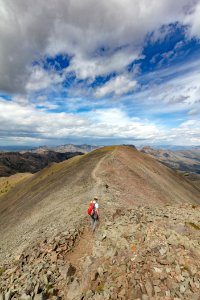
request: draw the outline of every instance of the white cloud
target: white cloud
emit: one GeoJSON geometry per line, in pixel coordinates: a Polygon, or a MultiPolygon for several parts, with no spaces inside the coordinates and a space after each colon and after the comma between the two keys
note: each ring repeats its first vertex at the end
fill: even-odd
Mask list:
{"type": "Polygon", "coordinates": [[[169,140],[168,138],[167,136],[164,136],[164,138],[167,142],[168,139],[169,141],[169,142],[178,144],[187,145],[199,145],[200,143],[200,121],[198,120],[190,120],[183,122],[178,128],[174,128],[170,131],[169,135],[169,140]],[[172,135],[171,139],[170,140],[170,135],[172,135]]]}
{"type": "Polygon", "coordinates": [[[110,80],[105,84],[101,87],[97,88],[95,95],[97,97],[103,97],[112,93],[117,96],[119,96],[129,92],[136,88],[137,84],[138,83],[134,80],[132,80],[128,77],[124,75],[120,75],[110,80]]]}
{"type": "Polygon", "coordinates": [[[41,107],[39,108],[45,110],[52,109],[57,109],[59,107],[55,102],[55,104],[52,102],[48,101],[47,97],[44,95],[42,96],[38,96],[35,100],[34,104],[32,104],[36,107],[41,107]]]}
{"type": "MultiPolygon", "coordinates": [[[[23,91],[29,80],[29,69],[33,61],[37,60],[47,54],[54,55],[58,53],[69,53],[73,58],[70,68],[81,78],[91,77],[108,72],[115,71],[119,72],[133,59],[139,57],[142,50],[146,34],[158,29],[163,25],[175,22],[186,23],[191,25],[191,34],[197,34],[199,26],[198,24],[199,8],[195,9],[191,18],[186,20],[187,14],[187,7],[192,8],[196,1],[192,0],[183,0],[179,1],[169,0],[158,1],[150,0],[114,0],[110,1],[104,0],[98,1],[88,0],[84,1],[76,0],[62,0],[58,1],[54,0],[48,0],[48,6],[45,0],[37,0],[33,2],[22,0],[20,2],[13,0],[0,0],[0,89],[9,92],[16,92],[23,91]],[[98,49],[104,47],[106,50],[106,54],[99,54],[98,49]],[[118,52],[113,51],[118,48],[118,52]]],[[[31,88],[35,89],[37,85],[28,83],[31,88]]]]}
{"type": "Polygon", "coordinates": [[[96,56],[88,58],[80,55],[77,55],[72,59],[71,64],[67,71],[70,72],[75,72],[77,78],[81,79],[85,79],[89,78],[94,79],[95,77],[96,76],[109,74],[115,71],[116,72],[121,72],[124,68],[126,66],[137,58],[139,54],[137,53],[131,53],[130,49],[121,49],[123,50],[118,50],[117,52],[109,54],[106,56],[96,56]]]}
{"type": "Polygon", "coordinates": [[[86,128],[89,124],[86,118],[83,118],[72,114],[60,113],[59,114],[53,113],[50,114],[43,110],[37,109],[32,106],[22,106],[15,102],[6,101],[0,98],[0,135],[3,136],[23,137],[28,138],[35,137],[44,139],[48,138],[52,138],[61,136],[62,137],[65,131],[66,137],[68,134],[72,134],[73,130],[84,124],[86,128]]]}
{"type": "Polygon", "coordinates": [[[30,69],[30,76],[28,81],[26,85],[26,89],[28,92],[41,90],[46,89],[52,87],[57,84],[62,82],[63,80],[62,76],[53,71],[48,72],[43,69],[43,68],[39,66],[36,66],[30,69]]]}
{"type": "Polygon", "coordinates": [[[50,113],[31,107],[18,105],[18,103],[10,102],[0,99],[0,137],[21,138],[27,139],[30,138],[43,140],[50,139],[61,139],[73,137],[78,138],[88,137],[94,139],[94,137],[99,138],[118,138],[120,137],[124,139],[129,138],[145,138],[154,136],[157,131],[155,125],[146,123],[146,125],[139,120],[128,116],[119,109],[104,109],[93,111],[79,115],[66,113],[50,113]]]}
{"type": "Polygon", "coordinates": [[[45,144],[49,141],[53,142],[74,139],[80,140],[88,139],[92,142],[102,139],[109,139],[110,143],[114,140],[129,141],[140,140],[144,140],[149,143],[153,142],[157,143],[162,141],[179,144],[198,144],[200,141],[199,131],[200,133],[200,122],[193,119],[183,123],[177,128],[173,128],[170,130],[165,129],[145,119],[134,118],[129,116],[120,109],[101,109],[82,114],[56,113],[47,113],[46,111],[37,109],[33,107],[22,106],[17,103],[0,99],[0,139],[11,142],[25,144],[36,143],[45,144]]]}
{"type": "MultiPolygon", "coordinates": [[[[200,3],[198,3],[192,10],[190,14],[186,17],[185,22],[185,23],[189,25],[189,33],[191,37],[198,37],[196,38],[200,39],[200,3]]],[[[198,0],[197,2],[199,2],[198,0]]]]}
{"type": "Polygon", "coordinates": [[[200,60],[197,60],[191,63],[183,63],[159,71],[153,72],[143,76],[142,80],[147,81],[148,84],[130,98],[130,103],[133,99],[134,103],[140,103],[146,111],[148,109],[149,114],[154,113],[164,112],[168,113],[171,112],[184,111],[188,111],[188,114],[198,114],[199,110],[200,102],[200,75],[199,70],[200,64],[200,60]]]}

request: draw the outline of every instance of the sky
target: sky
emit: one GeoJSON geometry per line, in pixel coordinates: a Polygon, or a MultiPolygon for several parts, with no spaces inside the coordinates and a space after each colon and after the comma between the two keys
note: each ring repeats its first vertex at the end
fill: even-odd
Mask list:
{"type": "Polygon", "coordinates": [[[182,145],[191,146],[200,145],[200,0],[103,0],[99,1],[89,0],[0,0],[0,146],[9,145],[35,146],[44,145],[56,145],[69,143],[106,145],[110,144],[161,145],[182,145]]]}

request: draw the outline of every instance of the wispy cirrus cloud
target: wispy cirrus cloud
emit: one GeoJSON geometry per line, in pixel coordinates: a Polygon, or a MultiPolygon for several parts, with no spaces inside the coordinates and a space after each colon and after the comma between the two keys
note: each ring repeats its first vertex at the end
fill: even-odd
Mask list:
{"type": "Polygon", "coordinates": [[[138,101],[143,101],[143,103],[152,103],[163,106],[166,111],[174,108],[175,109],[185,110],[189,111],[199,106],[200,102],[200,74],[199,70],[200,64],[200,60],[196,60],[191,62],[190,62],[173,66],[144,75],[140,80],[145,80],[146,83],[140,91],[135,95],[135,99],[138,99],[138,101]]]}

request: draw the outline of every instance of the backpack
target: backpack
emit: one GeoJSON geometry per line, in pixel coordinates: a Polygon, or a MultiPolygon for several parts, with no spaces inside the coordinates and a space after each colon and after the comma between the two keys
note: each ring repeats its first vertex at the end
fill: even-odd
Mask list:
{"type": "Polygon", "coordinates": [[[88,209],[88,215],[92,216],[94,212],[95,204],[94,203],[90,203],[90,205],[88,209]]]}

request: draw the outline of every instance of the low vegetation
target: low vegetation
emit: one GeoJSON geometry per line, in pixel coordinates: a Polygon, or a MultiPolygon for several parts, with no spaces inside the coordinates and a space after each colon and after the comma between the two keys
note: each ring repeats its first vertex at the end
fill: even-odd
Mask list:
{"type": "Polygon", "coordinates": [[[33,175],[29,173],[19,173],[21,174],[16,174],[9,177],[4,177],[0,178],[0,197],[5,195],[7,193],[19,183],[25,179],[29,178],[33,175]]]}

